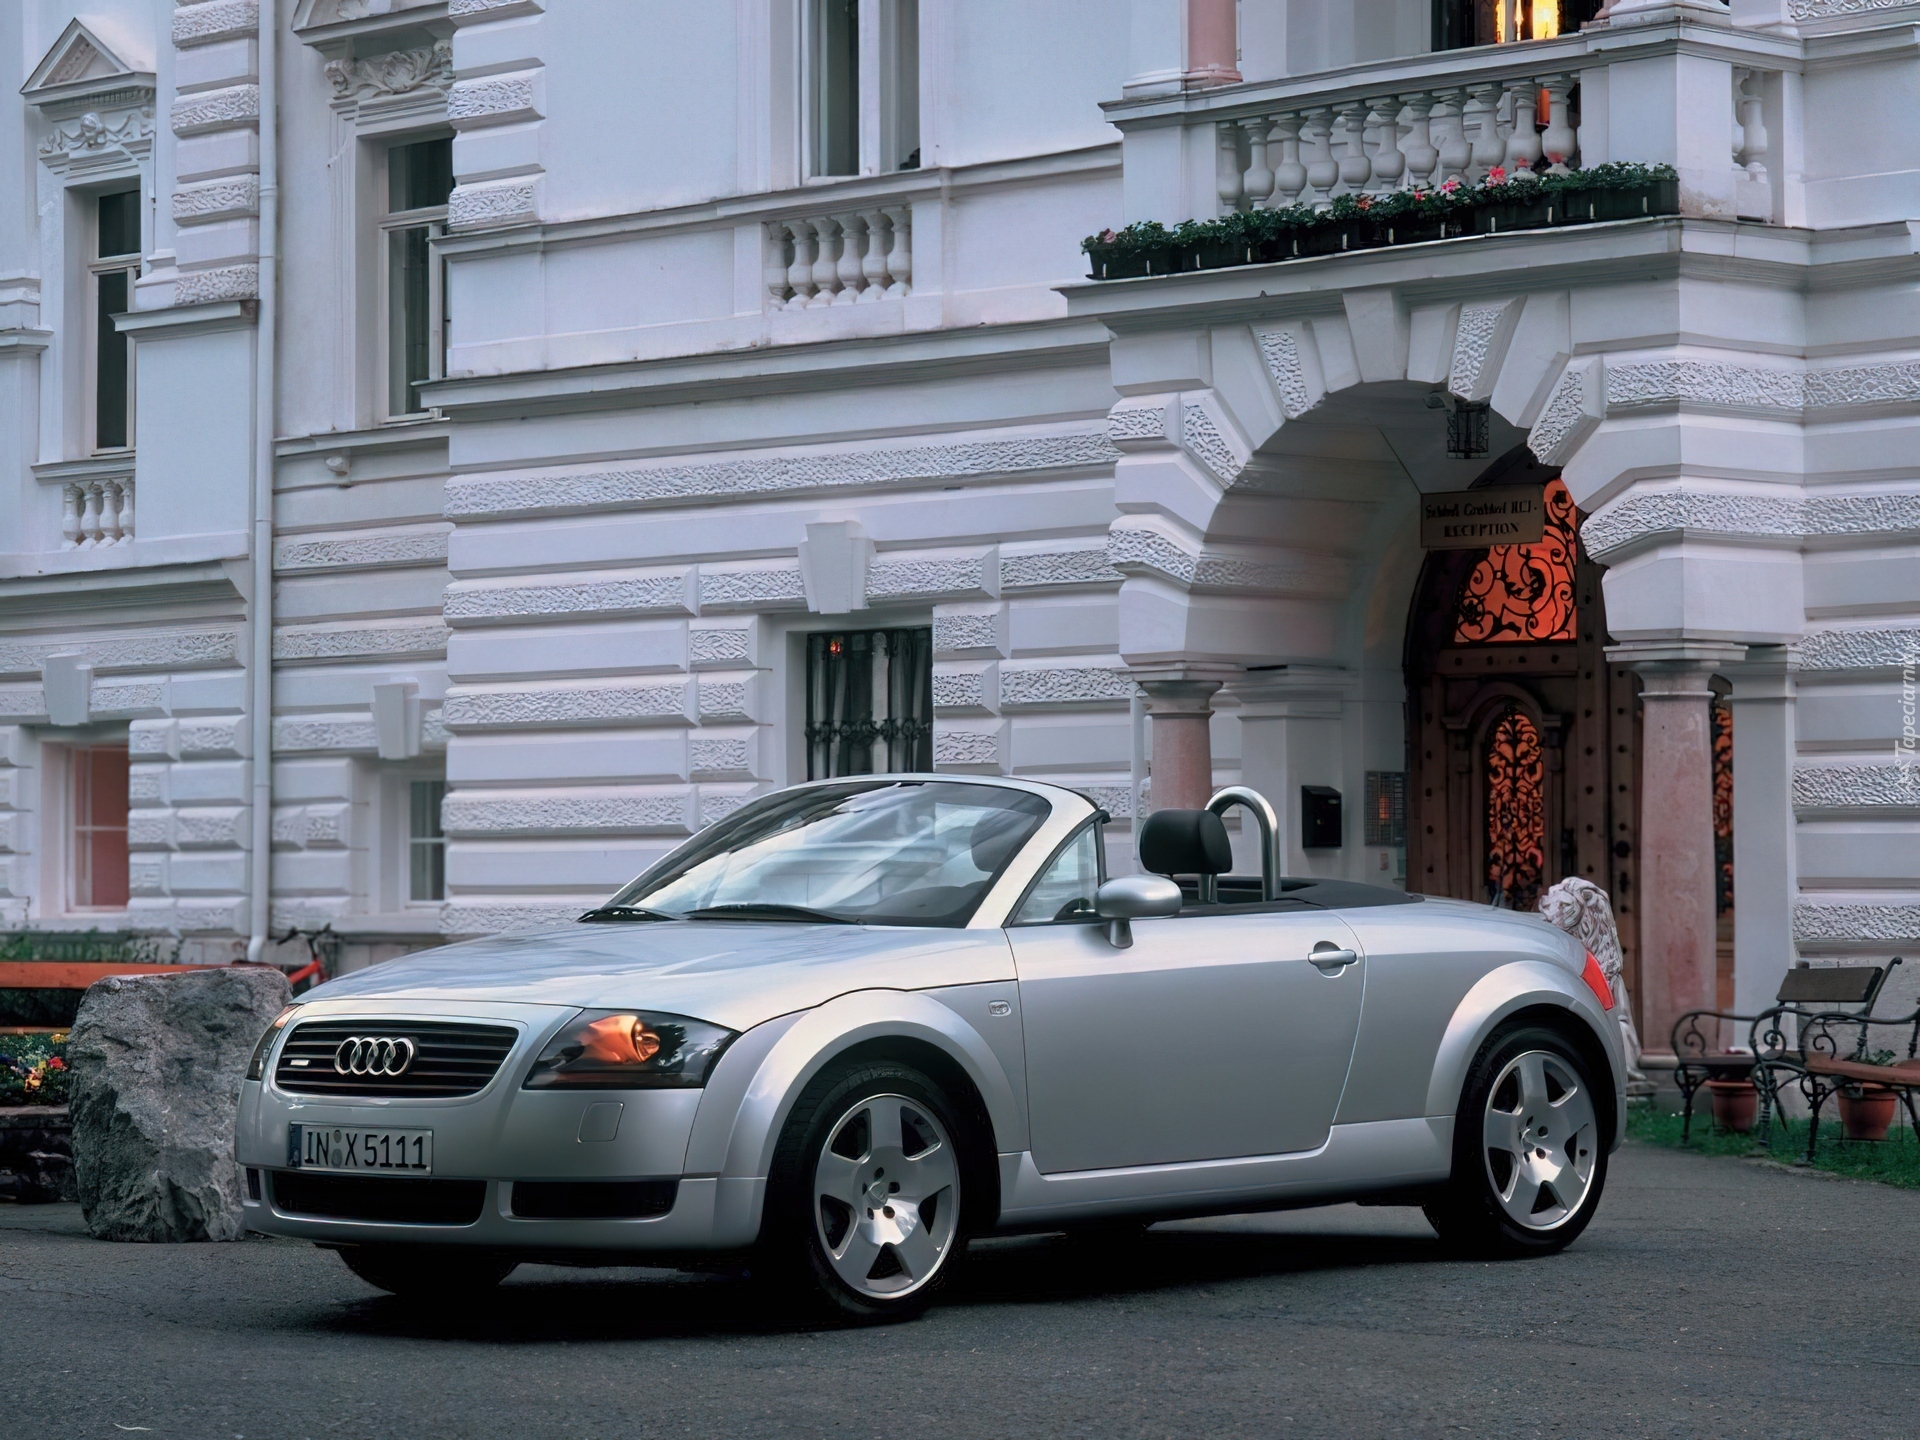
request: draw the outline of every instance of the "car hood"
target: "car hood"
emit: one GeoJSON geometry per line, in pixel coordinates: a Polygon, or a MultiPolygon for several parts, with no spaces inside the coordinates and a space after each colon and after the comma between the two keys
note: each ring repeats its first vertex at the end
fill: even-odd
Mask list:
{"type": "Polygon", "coordinates": [[[484,938],[382,962],[309,991],[306,1001],[371,999],[532,1003],[597,1008],[636,1008],[701,1019],[739,1031],[779,1015],[821,1004],[839,994],[868,989],[917,989],[1014,979],[1011,950],[1003,931],[773,922],[663,921],[620,923],[580,923],[549,931],[484,938]]]}

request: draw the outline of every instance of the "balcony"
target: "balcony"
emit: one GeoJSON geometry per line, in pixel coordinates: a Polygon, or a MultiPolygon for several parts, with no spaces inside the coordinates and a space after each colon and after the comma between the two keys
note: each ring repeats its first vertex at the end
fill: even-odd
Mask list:
{"type": "MultiPolygon", "coordinates": [[[[1551,39],[1414,56],[1308,75],[1109,103],[1105,113],[1124,135],[1124,221],[1173,224],[1251,211],[1331,208],[1341,199],[1480,184],[1496,172],[1563,175],[1613,162],[1675,167],[1681,215],[1785,224],[1809,224],[1804,180],[1781,163],[1787,116],[1798,126],[1814,107],[1814,82],[1802,83],[1810,52],[1826,47],[1844,64],[1836,37],[1806,40],[1734,25],[1730,18],[1703,11],[1640,25],[1595,27],[1551,39]]],[[[1890,41],[1861,46],[1850,53],[1866,64],[1890,41]]]]}

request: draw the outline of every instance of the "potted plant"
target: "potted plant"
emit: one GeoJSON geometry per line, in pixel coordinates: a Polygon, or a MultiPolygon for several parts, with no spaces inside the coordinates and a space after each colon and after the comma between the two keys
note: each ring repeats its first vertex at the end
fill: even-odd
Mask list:
{"type": "Polygon", "coordinates": [[[67,1108],[71,1076],[65,1064],[65,1032],[17,1031],[0,1035],[0,1196],[22,1203],[46,1203],[60,1198],[63,1190],[71,1190],[71,1124],[67,1108]]]}
{"type": "MultiPolygon", "coordinates": [[[[1838,1094],[1838,1106],[1847,1138],[1862,1141],[1881,1141],[1885,1139],[1895,1114],[1897,1097],[1893,1089],[1871,1082],[1858,1082],[1843,1087],[1838,1094]]],[[[1895,1056],[1889,1051],[1877,1051],[1867,1057],[1867,1063],[1875,1065],[1891,1064],[1895,1056]]]]}
{"type": "Polygon", "coordinates": [[[1705,1083],[1708,1092],[1713,1122],[1719,1130],[1744,1134],[1752,1131],[1757,1116],[1758,1096],[1757,1088],[1750,1078],[1709,1078],[1705,1083]]]}
{"type": "Polygon", "coordinates": [[[1554,223],[1582,224],[1678,213],[1678,175],[1672,166],[1664,165],[1650,166],[1613,162],[1549,181],[1558,193],[1559,216],[1554,223]]]}
{"type": "Polygon", "coordinates": [[[1089,279],[1116,279],[1173,273],[1176,267],[1173,235],[1157,221],[1133,223],[1121,231],[1107,230],[1083,240],[1082,249],[1089,257],[1092,267],[1089,279]]]}
{"type": "Polygon", "coordinates": [[[1510,176],[1503,167],[1495,166],[1489,172],[1482,190],[1477,213],[1479,233],[1492,234],[1515,230],[1544,228],[1552,223],[1555,196],[1542,185],[1537,177],[1523,167],[1510,176]]]}

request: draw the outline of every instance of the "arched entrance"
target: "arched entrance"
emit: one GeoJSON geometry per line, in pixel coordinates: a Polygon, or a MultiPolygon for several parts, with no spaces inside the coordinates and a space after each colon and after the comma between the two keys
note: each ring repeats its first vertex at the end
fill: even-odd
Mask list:
{"type": "Polygon", "coordinates": [[[1572,874],[1603,886],[1613,898],[1631,988],[1638,985],[1637,847],[1639,719],[1634,673],[1607,663],[1601,568],[1587,560],[1578,543],[1578,514],[1557,469],[1541,465],[1521,446],[1491,464],[1473,486],[1543,484],[1547,503],[1546,533],[1538,544],[1431,553],[1424,563],[1409,618],[1405,662],[1409,717],[1408,889],[1531,910],[1541,890],[1572,874]]]}

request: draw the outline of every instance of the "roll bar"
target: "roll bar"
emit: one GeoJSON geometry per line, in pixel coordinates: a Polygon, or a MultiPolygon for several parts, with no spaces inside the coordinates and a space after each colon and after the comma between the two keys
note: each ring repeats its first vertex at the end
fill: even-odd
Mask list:
{"type": "Polygon", "coordinates": [[[1218,791],[1207,803],[1206,809],[1220,815],[1237,805],[1252,811],[1261,833],[1262,895],[1264,900],[1270,901],[1279,898],[1281,869],[1280,824],[1274,808],[1258,791],[1246,786],[1229,786],[1218,791]]]}

